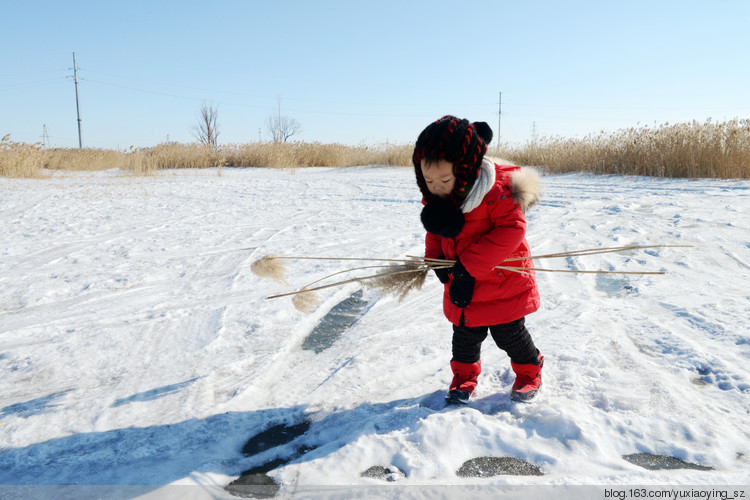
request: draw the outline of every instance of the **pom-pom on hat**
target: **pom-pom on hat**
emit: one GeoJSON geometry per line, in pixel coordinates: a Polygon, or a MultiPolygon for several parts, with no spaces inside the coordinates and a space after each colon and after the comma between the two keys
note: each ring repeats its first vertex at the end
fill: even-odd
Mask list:
{"type": "Polygon", "coordinates": [[[479,122],[471,123],[465,119],[460,119],[451,115],[447,115],[425,127],[419,136],[416,142],[412,158],[418,185],[426,201],[436,198],[429,192],[421,170],[421,162],[423,158],[428,164],[443,159],[452,163],[456,182],[450,197],[455,205],[459,206],[468,194],[478,175],[482,161],[493,136],[492,130],[486,122],[479,122]]]}

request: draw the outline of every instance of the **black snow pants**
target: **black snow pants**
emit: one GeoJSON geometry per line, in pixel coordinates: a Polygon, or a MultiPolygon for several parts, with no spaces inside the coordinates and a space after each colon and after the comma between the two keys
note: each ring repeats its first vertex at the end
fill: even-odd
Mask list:
{"type": "Polygon", "coordinates": [[[519,364],[536,364],[539,353],[525,325],[525,317],[512,322],[498,325],[475,327],[459,326],[453,325],[452,353],[454,361],[465,363],[474,363],[480,360],[481,346],[488,334],[488,330],[497,346],[506,352],[512,361],[519,364]]]}

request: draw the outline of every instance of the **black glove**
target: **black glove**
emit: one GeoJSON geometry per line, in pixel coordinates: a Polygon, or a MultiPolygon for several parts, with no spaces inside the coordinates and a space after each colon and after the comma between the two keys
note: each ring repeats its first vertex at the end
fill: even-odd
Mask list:
{"type": "Polygon", "coordinates": [[[475,278],[471,276],[458,259],[452,269],[452,273],[454,278],[449,288],[449,296],[452,303],[460,308],[464,308],[468,306],[473,298],[475,278]]]}
{"type": "Polygon", "coordinates": [[[447,268],[443,268],[433,269],[433,270],[441,283],[445,284],[450,281],[450,277],[452,273],[452,266],[447,268]]]}

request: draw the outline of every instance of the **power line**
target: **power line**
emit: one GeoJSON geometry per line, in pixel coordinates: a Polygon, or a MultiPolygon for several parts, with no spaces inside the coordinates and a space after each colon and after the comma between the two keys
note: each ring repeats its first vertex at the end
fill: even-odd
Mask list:
{"type": "Polygon", "coordinates": [[[0,74],[0,78],[8,78],[20,76],[37,75],[47,74],[54,73],[58,73],[68,71],[65,69],[58,69],[56,70],[45,70],[28,72],[12,73],[6,73],[0,74]]]}
{"type": "Polygon", "coordinates": [[[176,98],[186,99],[200,101],[205,99],[203,98],[193,97],[151,90],[118,84],[104,82],[87,78],[81,78],[85,81],[91,83],[136,91],[176,98]]]}
{"type": "Polygon", "coordinates": [[[42,80],[24,82],[12,83],[4,84],[0,85],[0,89],[10,91],[36,87],[49,85],[57,83],[68,78],[69,77],[58,77],[58,78],[42,80]]]}

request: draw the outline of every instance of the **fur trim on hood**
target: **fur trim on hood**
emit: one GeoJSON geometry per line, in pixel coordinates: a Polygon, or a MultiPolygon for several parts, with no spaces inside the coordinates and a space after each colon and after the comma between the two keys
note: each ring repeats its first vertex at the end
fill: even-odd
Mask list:
{"type": "MultiPolygon", "coordinates": [[[[510,174],[510,186],[514,200],[525,212],[541,199],[541,180],[537,171],[529,167],[519,167],[510,174]]],[[[468,213],[478,206],[495,183],[495,164],[492,160],[484,159],[476,182],[461,207],[463,213],[468,213]]],[[[496,163],[500,165],[508,165],[508,163],[496,163]]]]}
{"type": "Polygon", "coordinates": [[[522,167],[518,170],[514,171],[511,175],[511,187],[513,198],[521,207],[524,212],[541,200],[541,180],[538,172],[534,169],[527,167],[522,167]]]}

